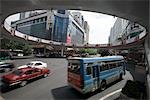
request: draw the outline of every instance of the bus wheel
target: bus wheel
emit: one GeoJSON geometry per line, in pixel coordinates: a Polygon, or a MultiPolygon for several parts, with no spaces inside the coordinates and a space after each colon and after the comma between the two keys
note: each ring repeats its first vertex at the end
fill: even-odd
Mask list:
{"type": "Polygon", "coordinates": [[[121,72],[119,79],[122,80],[123,78],[123,74],[121,72]]]}
{"type": "Polygon", "coordinates": [[[102,81],[101,85],[101,89],[102,91],[106,89],[106,82],[104,81],[102,81]]]}

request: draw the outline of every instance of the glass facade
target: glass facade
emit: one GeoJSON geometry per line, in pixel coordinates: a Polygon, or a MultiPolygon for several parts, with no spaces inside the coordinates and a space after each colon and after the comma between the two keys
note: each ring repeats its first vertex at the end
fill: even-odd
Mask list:
{"type": "Polygon", "coordinates": [[[35,17],[30,20],[27,19],[26,21],[20,20],[21,21],[19,24],[19,21],[11,24],[17,24],[16,27],[17,30],[28,35],[29,35],[40,38],[50,40],[54,40],[52,41],[67,43],[67,39],[68,35],[70,38],[70,42],[68,42],[76,45],[77,44],[83,44],[84,42],[84,30],[81,29],[83,29],[74,19],[67,11],[65,13],[65,10],[58,10],[57,13],[54,13],[54,18],[50,20],[52,20],[51,26],[53,26],[49,29],[47,29],[48,25],[48,18],[47,20],[48,15],[44,16],[39,18],[38,16],[35,17]]]}
{"type": "Polygon", "coordinates": [[[66,43],[67,34],[68,22],[68,18],[56,16],[55,14],[54,28],[53,31],[53,40],[58,42],[62,42],[66,43]]]}
{"type": "Polygon", "coordinates": [[[41,17],[43,18],[40,18],[28,21],[21,23],[18,24],[16,28],[17,28],[17,30],[23,33],[33,36],[40,38],[47,39],[49,40],[50,38],[50,31],[48,30],[46,30],[46,17],[41,17]]]}
{"type": "Polygon", "coordinates": [[[76,30],[75,34],[72,35],[72,39],[73,43],[78,44],[83,44],[84,37],[84,33],[80,30],[81,29],[76,26],[78,25],[75,25],[72,21],[73,26],[76,30]]]}
{"type": "Polygon", "coordinates": [[[65,10],[58,10],[57,12],[61,14],[65,14],[65,10]]]}
{"type": "Polygon", "coordinates": [[[84,33],[72,20],[71,18],[69,21],[68,32],[68,36],[70,33],[71,39],[71,43],[74,44],[83,44],[84,42],[84,33]]]}

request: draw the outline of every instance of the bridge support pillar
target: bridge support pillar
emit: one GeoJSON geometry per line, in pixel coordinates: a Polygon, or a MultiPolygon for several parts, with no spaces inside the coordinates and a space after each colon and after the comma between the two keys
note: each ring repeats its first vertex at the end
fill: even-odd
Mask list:
{"type": "Polygon", "coordinates": [[[46,46],[44,46],[44,55],[46,55],[46,46]]]}
{"type": "Polygon", "coordinates": [[[148,35],[146,39],[145,40],[145,49],[146,63],[146,70],[147,68],[146,73],[147,75],[146,80],[146,84],[147,88],[146,86],[147,90],[147,97],[148,95],[147,99],[150,99],[150,94],[149,96],[150,92],[150,33],[148,33],[148,35]]]}
{"type": "Polygon", "coordinates": [[[62,46],[61,51],[61,57],[65,56],[64,55],[64,50],[62,46]]]}

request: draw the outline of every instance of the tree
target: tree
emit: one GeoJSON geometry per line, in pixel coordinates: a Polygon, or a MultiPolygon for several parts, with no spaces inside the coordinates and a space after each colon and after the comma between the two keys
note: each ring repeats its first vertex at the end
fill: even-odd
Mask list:
{"type": "Polygon", "coordinates": [[[78,51],[81,53],[86,53],[86,49],[82,48],[78,51]]]}
{"type": "Polygon", "coordinates": [[[23,48],[22,47],[24,55],[28,55],[32,53],[32,49],[29,45],[25,44],[23,48]]]}
{"type": "Polygon", "coordinates": [[[92,49],[86,48],[88,49],[82,48],[78,51],[81,53],[87,53],[91,55],[93,55],[97,54],[97,49],[92,49]]]}
{"type": "Polygon", "coordinates": [[[102,55],[100,56],[106,56],[110,55],[109,50],[104,50],[106,49],[102,50],[104,49],[100,49],[99,48],[98,53],[102,55]]]}
{"type": "Polygon", "coordinates": [[[18,41],[11,40],[7,39],[3,39],[2,42],[2,47],[0,48],[5,49],[11,49],[12,51],[17,49],[22,50],[23,50],[23,54],[26,55],[28,55],[32,53],[32,48],[26,43],[25,43],[18,41]]]}

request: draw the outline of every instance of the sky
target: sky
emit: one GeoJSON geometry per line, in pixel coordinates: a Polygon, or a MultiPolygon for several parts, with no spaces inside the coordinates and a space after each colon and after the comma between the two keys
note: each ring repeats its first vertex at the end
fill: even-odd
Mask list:
{"type": "MultiPolygon", "coordinates": [[[[89,27],[90,27],[89,36],[89,44],[106,44],[108,43],[108,39],[110,34],[110,30],[111,28],[114,24],[117,18],[116,17],[104,14],[92,12],[82,11],[80,11],[84,18],[84,20],[88,21],[89,27]]],[[[10,25],[11,21],[14,21],[19,19],[19,14],[17,14],[10,16],[7,20],[8,24],[9,23],[10,25]]],[[[72,12],[74,12],[73,10],[72,12]]]]}
{"type": "Polygon", "coordinates": [[[89,27],[90,27],[89,36],[89,43],[92,44],[107,44],[108,42],[108,40],[110,33],[111,28],[114,24],[117,18],[113,16],[108,15],[99,13],[91,12],[84,11],[80,11],[82,14],[84,18],[84,20],[88,21],[89,27]]]}

